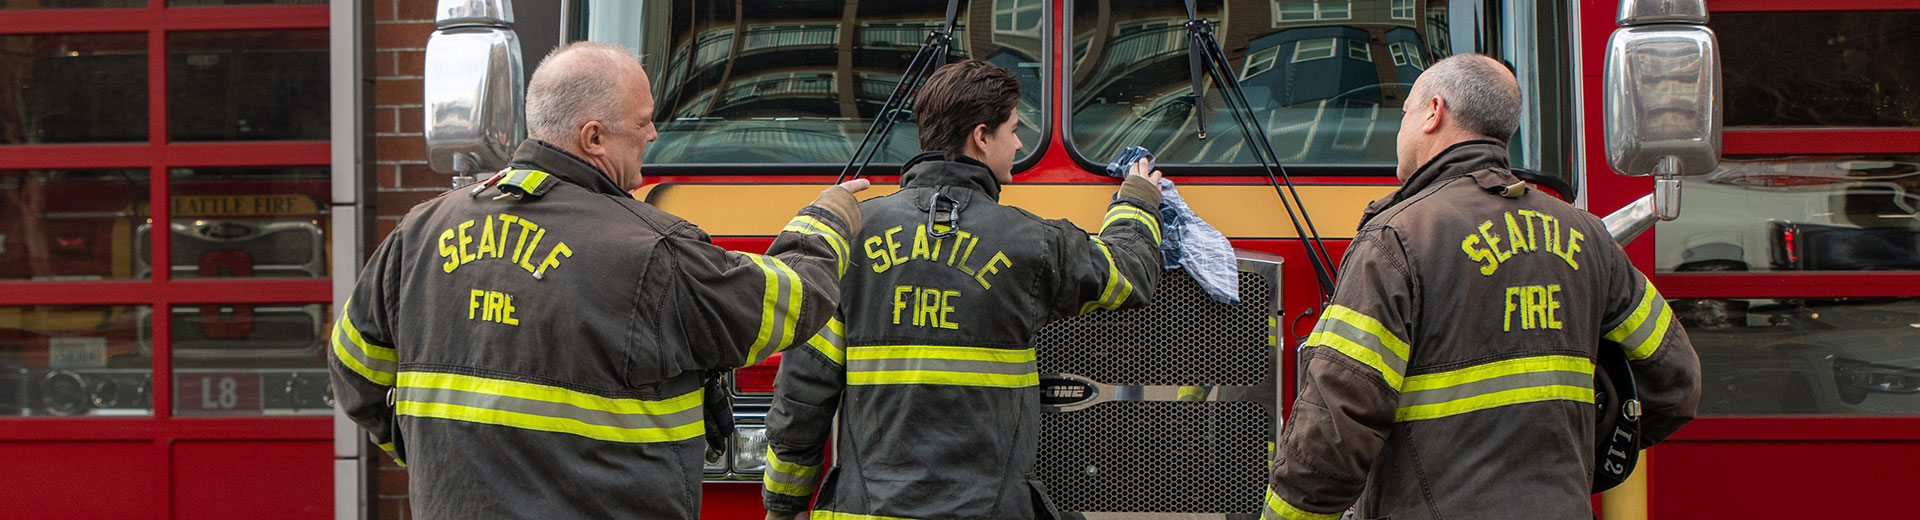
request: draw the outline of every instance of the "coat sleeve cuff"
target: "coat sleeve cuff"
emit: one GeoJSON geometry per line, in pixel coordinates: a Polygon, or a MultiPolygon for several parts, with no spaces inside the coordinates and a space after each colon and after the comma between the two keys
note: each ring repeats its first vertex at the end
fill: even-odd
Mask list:
{"type": "Polygon", "coordinates": [[[1159,190],[1152,182],[1143,177],[1130,174],[1123,182],[1118,193],[1119,198],[1130,198],[1145,203],[1145,209],[1157,210],[1162,200],[1159,190]]]}
{"type": "Polygon", "coordinates": [[[828,213],[840,223],[847,227],[847,235],[851,237],[859,234],[862,228],[862,217],[858,199],[850,192],[838,186],[831,186],[821,192],[811,205],[828,213]]]}

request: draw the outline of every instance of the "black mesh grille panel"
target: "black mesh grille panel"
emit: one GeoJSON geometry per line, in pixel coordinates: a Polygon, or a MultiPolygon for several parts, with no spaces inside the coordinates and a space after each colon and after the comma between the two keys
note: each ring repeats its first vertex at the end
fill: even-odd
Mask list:
{"type": "Polygon", "coordinates": [[[1145,308],[1093,313],[1055,322],[1040,330],[1035,341],[1039,372],[1076,374],[1109,385],[1252,385],[1264,379],[1273,366],[1268,342],[1268,304],[1274,297],[1264,274],[1242,271],[1239,276],[1241,305],[1229,306],[1212,301],[1189,275],[1179,270],[1166,272],[1155,294],[1153,304],[1145,308]]]}
{"type": "Polygon", "coordinates": [[[1061,510],[1091,512],[1258,513],[1267,477],[1266,447],[1273,419],[1264,408],[1253,402],[1219,402],[1126,401],[1101,403],[1075,412],[1042,414],[1042,433],[1037,472],[1061,510]]]}

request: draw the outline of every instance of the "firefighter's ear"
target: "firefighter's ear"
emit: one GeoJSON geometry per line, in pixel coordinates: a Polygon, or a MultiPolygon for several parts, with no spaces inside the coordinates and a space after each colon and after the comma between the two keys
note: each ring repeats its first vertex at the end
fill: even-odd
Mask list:
{"type": "Polygon", "coordinates": [[[967,155],[972,156],[977,158],[984,157],[988,139],[992,134],[992,129],[985,123],[975,125],[970,131],[967,138],[967,155]]]}
{"type": "Polygon", "coordinates": [[[1442,122],[1450,118],[1450,108],[1442,97],[1432,96],[1428,101],[1431,105],[1431,110],[1426,111],[1425,116],[1420,123],[1420,127],[1424,133],[1434,133],[1441,128],[1442,122]]]}
{"type": "Polygon", "coordinates": [[[602,156],[607,154],[602,141],[607,129],[600,121],[594,120],[584,124],[579,128],[577,136],[578,145],[584,154],[590,156],[602,156]]]}

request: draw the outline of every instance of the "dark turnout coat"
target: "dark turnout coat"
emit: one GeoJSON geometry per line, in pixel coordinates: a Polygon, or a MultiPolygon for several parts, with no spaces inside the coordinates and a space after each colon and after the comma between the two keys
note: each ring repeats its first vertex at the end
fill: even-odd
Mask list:
{"type": "Polygon", "coordinates": [[[854,244],[856,261],[843,280],[842,315],[808,345],[786,355],[776,382],[776,399],[768,418],[770,450],[763,495],[766,508],[778,512],[803,512],[818,489],[811,518],[1033,518],[1041,492],[1033,483],[1040,409],[1033,335],[1049,321],[1086,312],[1146,305],[1161,273],[1158,191],[1142,178],[1127,179],[1108,209],[1101,233],[1092,236],[1065,220],[1045,220],[999,201],[1000,187],[986,166],[967,157],[924,154],[908,164],[900,192],[862,203],[868,224],[854,244]],[[835,411],[840,414],[835,466],[820,475],[835,411]]]}
{"type": "Polygon", "coordinates": [[[1595,360],[1600,348],[1623,349],[1634,371],[1644,409],[1643,446],[1663,440],[1696,414],[1700,385],[1699,361],[1671,309],[1594,216],[1546,194],[1526,189],[1507,169],[1505,147],[1489,140],[1457,143],[1420,168],[1399,191],[1369,206],[1343,264],[1335,297],[1302,347],[1304,386],[1282,431],[1262,518],[1333,519],[1357,502],[1358,518],[1427,519],[1589,519],[1595,443],[1595,360]]]}
{"type": "Polygon", "coordinates": [[[711,369],[748,366],[809,337],[834,314],[848,238],[859,231],[859,211],[851,194],[834,188],[799,213],[763,256],[722,250],[694,225],[633,198],[590,164],[544,142],[529,140],[518,148],[510,171],[493,187],[456,189],[415,207],[371,256],[346,306],[340,309],[330,351],[332,380],[339,406],[408,469],[412,511],[416,518],[697,518],[704,451],[703,375],[711,369]],[[495,198],[508,190],[523,196],[495,198]]]}

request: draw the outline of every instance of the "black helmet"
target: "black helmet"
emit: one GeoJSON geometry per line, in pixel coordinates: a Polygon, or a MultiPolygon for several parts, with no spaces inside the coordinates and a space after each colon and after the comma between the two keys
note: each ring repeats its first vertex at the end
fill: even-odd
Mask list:
{"type": "Polygon", "coordinates": [[[1594,476],[1591,491],[1597,493],[1613,488],[1627,479],[1635,469],[1641,447],[1638,439],[1641,410],[1632,372],[1621,344],[1609,341],[1601,341],[1595,372],[1595,401],[1598,408],[1597,420],[1594,476]]]}

